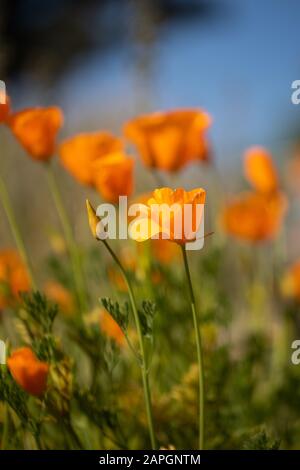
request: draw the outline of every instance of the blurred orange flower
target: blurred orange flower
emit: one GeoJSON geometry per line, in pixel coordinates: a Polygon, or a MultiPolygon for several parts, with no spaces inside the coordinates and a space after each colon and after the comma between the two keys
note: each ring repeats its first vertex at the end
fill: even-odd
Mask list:
{"type": "Polygon", "coordinates": [[[278,190],[278,177],[276,169],[273,163],[272,156],[267,150],[262,147],[252,147],[246,151],[244,161],[244,170],[245,176],[249,183],[253,186],[256,191],[264,193],[271,193],[278,190]]]}
{"type": "MultiPolygon", "coordinates": [[[[7,96],[9,95],[5,95],[6,101],[3,105],[3,103],[0,103],[0,124],[5,123],[6,123],[9,117],[10,113],[10,98],[7,96]]],[[[2,100],[1,98],[1,101],[4,101],[4,99],[2,100]]]]}
{"type": "Polygon", "coordinates": [[[61,161],[65,168],[82,184],[93,185],[94,181],[92,163],[97,160],[112,153],[123,151],[123,145],[120,139],[105,131],[101,132],[92,132],[79,134],[64,141],[59,148],[59,153],[61,161]]]}
{"type": "Polygon", "coordinates": [[[140,116],[127,122],[124,127],[124,136],[135,145],[145,165],[149,167],[169,171],[176,171],[180,169],[190,162],[195,160],[208,161],[208,145],[206,137],[206,132],[211,123],[211,119],[208,114],[199,109],[179,109],[166,112],[158,112],[147,115],[140,116]]]}
{"type": "Polygon", "coordinates": [[[13,377],[20,387],[21,387],[28,393],[35,396],[40,396],[45,392],[47,385],[47,381],[49,369],[49,365],[47,363],[40,361],[29,347],[23,347],[14,351],[11,356],[7,360],[7,365],[13,377]]]}
{"type": "Polygon", "coordinates": [[[46,108],[31,108],[12,114],[8,122],[13,133],[19,142],[32,158],[39,161],[48,161],[53,155],[56,149],[56,136],[63,123],[63,114],[59,107],[48,107],[46,108]]]}
{"type": "Polygon", "coordinates": [[[284,276],[281,284],[282,290],[282,292],[284,296],[289,298],[293,298],[300,302],[300,260],[298,260],[291,266],[289,268],[286,272],[284,276]]]}
{"type": "Polygon", "coordinates": [[[103,198],[112,203],[117,203],[119,199],[119,196],[130,196],[133,191],[133,180],[134,160],[121,152],[112,154],[95,161],[92,166],[93,170],[93,180],[95,188],[99,191],[103,198]]]}
{"type": "Polygon", "coordinates": [[[132,222],[130,227],[131,237],[137,241],[144,241],[156,235],[163,239],[164,235],[170,240],[180,244],[184,244],[195,240],[195,234],[201,224],[203,216],[203,206],[205,202],[206,194],[205,189],[199,188],[190,191],[186,191],[181,188],[174,190],[170,188],[161,188],[155,190],[152,195],[148,200],[146,208],[147,210],[144,214],[144,207],[141,208],[142,215],[132,222]],[[148,228],[143,228],[141,233],[140,229],[143,218],[147,223],[144,225],[148,228]],[[153,211],[154,207],[157,211],[153,211]],[[191,210],[189,214],[188,209],[191,210]]]}
{"type": "Polygon", "coordinates": [[[258,242],[273,239],[277,234],[280,228],[287,209],[287,199],[283,193],[277,192],[272,195],[266,195],[256,192],[245,192],[235,197],[225,208],[222,215],[222,224],[226,232],[238,238],[253,242],[258,242]]]}
{"type": "Polygon", "coordinates": [[[164,264],[168,264],[172,261],[177,259],[180,255],[180,251],[178,245],[171,242],[172,241],[161,239],[157,239],[159,240],[151,240],[151,248],[153,256],[161,263],[164,264]]]}
{"type": "Polygon", "coordinates": [[[28,274],[24,265],[18,253],[12,249],[0,250],[0,309],[9,305],[14,299],[18,298],[20,292],[28,291],[30,288],[30,282],[28,274]]]}
{"type": "Polygon", "coordinates": [[[102,331],[102,332],[115,341],[119,346],[123,346],[125,342],[125,337],[123,332],[117,323],[105,309],[101,309],[100,316],[100,327],[102,331]]]}
{"type": "Polygon", "coordinates": [[[133,175],[134,161],[124,153],[122,141],[108,132],[103,131],[90,133],[80,134],[67,140],[61,144],[59,151],[61,162],[65,167],[80,183],[92,186],[99,191],[103,198],[113,203],[118,202],[119,195],[128,196],[133,192],[133,175]]]}
{"type": "Polygon", "coordinates": [[[63,286],[59,283],[55,281],[49,281],[45,284],[44,289],[45,295],[51,300],[58,305],[62,312],[68,315],[72,315],[75,309],[74,300],[69,290],[68,290],[63,286]]]}

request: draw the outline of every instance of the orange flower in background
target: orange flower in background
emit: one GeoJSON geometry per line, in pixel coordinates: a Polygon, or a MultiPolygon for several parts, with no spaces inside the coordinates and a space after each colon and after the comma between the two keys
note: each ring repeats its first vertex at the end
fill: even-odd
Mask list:
{"type": "Polygon", "coordinates": [[[195,240],[195,234],[199,228],[203,218],[203,206],[205,202],[206,194],[205,189],[199,188],[190,191],[186,191],[181,188],[174,190],[170,188],[161,188],[155,190],[149,199],[146,206],[141,206],[141,214],[136,220],[132,222],[130,227],[131,237],[137,241],[144,241],[156,235],[161,238],[165,235],[170,240],[180,244],[184,244],[195,240]],[[143,225],[142,232],[139,228],[143,225]]]}
{"type": "Polygon", "coordinates": [[[12,249],[0,250],[0,309],[10,305],[13,300],[18,298],[20,292],[28,291],[30,288],[30,282],[28,274],[24,265],[18,253],[12,249]]]}
{"type": "Polygon", "coordinates": [[[267,150],[262,147],[253,147],[246,151],[244,161],[244,170],[245,176],[249,183],[253,186],[256,191],[264,193],[271,193],[278,190],[278,177],[276,169],[273,163],[272,156],[267,150]]]}
{"type": "Polygon", "coordinates": [[[123,346],[125,342],[125,337],[123,332],[117,323],[105,309],[101,309],[100,316],[100,327],[103,333],[116,342],[119,346],[123,346]]]}
{"type": "Polygon", "coordinates": [[[293,265],[289,267],[283,278],[281,285],[283,295],[288,298],[293,298],[300,302],[300,259],[293,264],[293,265]]]}
{"type": "Polygon", "coordinates": [[[63,123],[63,114],[59,107],[47,107],[45,108],[31,108],[12,114],[8,122],[8,123],[13,133],[19,142],[32,158],[39,161],[47,161],[54,155],[56,148],[56,140],[57,134],[63,123]]]}
{"type": "Polygon", "coordinates": [[[151,248],[153,256],[161,263],[164,264],[168,264],[174,260],[176,260],[180,255],[180,251],[178,245],[173,243],[172,242],[168,240],[159,239],[157,240],[151,240],[151,248]]]}
{"type": "Polygon", "coordinates": [[[117,203],[120,196],[130,196],[133,191],[133,183],[134,161],[133,159],[120,152],[118,153],[111,154],[96,161],[92,164],[93,172],[93,180],[94,186],[102,196],[106,200],[113,203],[117,203]]]}
{"type": "Polygon", "coordinates": [[[267,241],[275,238],[281,228],[288,206],[288,202],[284,193],[279,190],[279,183],[277,171],[273,163],[271,154],[265,149],[261,147],[252,147],[245,152],[244,165],[244,170],[245,176],[250,184],[254,187],[254,191],[242,193],[238,195],[224,208],[221,219],[224,230],[229,234],[246,241],[255,242],[267,241]]]}
{"type": "Polygon", "coordinates": [[[208,145],[206,137],[206,132],[211,123],[211,119],[208,114],[199,109],[181,109],[165,112],[158,112],[138,117],[127,122],[124,127],[124,136],[135,145],[145,165],[149,167],[169,171],[177,171],[183,167],[188,163],[195,160],[208,161],[208,145]]]}
{"type": "Polygon", "coordinates": [[[10,113],[10,98],[6,95],[2,96],[1,94],[0,105],[0,124],[6,123],[9,117],[10,113]],[[5,103],[3,103],[3,102],[5,98],[5,103]]]}
{"type": "Polygon", "coordinates": [[[60,310],[64,313],[68,315],[72,315],[75,310],[74,300],[69,290],[68,290],[63,286],[59,283],[55,281],[48,281],[44,287],[44,291],[47,297],[59,306],[60,310]]]}
{"type": "Polygon", "coordinates": [[[112,153],[121,152],[123,148],[123,145],[120,139],[105,131],[100,132],[92,132],[79,134],[66,140],[60,145],[59,150],[60,159],[64,167],[82,184],[93,185],[94,181],[92,163],[112,153]]]}
{"type": "Polygon", "coordinates": [[[222,225],[226,232],[240,239],[253,242],[258,242],[273,239],[277,234],[282,224],[283,219],[287,209],[287,199],[283,193],[278,192],[270,196],[255,192],[246,192],[239,195],[230,202],[225,208],[222,215],[222,225]]]}
{"type": "Polygon", "coordinates": [[[46,391],[47,385],[47,381],[49,370],[49,366],[47,363],[40,361],[29,347],[23,347],[15,350],[7,360],[8,367],[13,377],[20,387],[21,387],[28,393],[35,396],[40,396],[46,391]]]}

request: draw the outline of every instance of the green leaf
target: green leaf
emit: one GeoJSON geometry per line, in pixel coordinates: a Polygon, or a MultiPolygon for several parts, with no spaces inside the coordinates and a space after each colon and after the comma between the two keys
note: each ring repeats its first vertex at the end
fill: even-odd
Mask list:
{"type": "Polygon", "coordinates": [[[22,294],[23,308],[26,312],[29,318],[30,318],[41,328],[43,333],[49,333],[51,332],[54,320],[58,312],[58,305],[48,302],[47,297],[38,291],[31,293],[26,293],[22,294]]]}
{"type": "Polygon", "coordinates": [[[156,310],[156,306],[154,302],[148,300],[144,300],[142,303],[142,310],[139,310],[139,316],[141,324],[142,330],[142,334],[146,337],[151,338],[153,334],[153,321],[156,310]]]}
{"type": "Polygon", "coordinates": [[[280,441],[271,439],[266,433],[265,430],[263,430],[246,438],[243,444],[243,448],[247,450],[278,450],[280,446],[280,441]]]}
{"type": "Polygon", "coordinates": [[[113,302],[110,298],[106,297],[101,299],[102,304],[104,307],[112,317],[118,324],[124,333],[127,330],[129,321],[129,306],[128,302],[125,302],[123,306],[120,306],[118,302],[113,302]]]}
{"type": "Polygon", "coordinates": [[[92,422],[102,430],[106,428],[115,429],[117,425],[116,413],[110,410],[106,407],[99,405],[99,400],[96,400],[94,396],[87,390],[80,389],[78,386],[75,389],[74,395],[81,409],[89,418],[92,422]]]}
{"type": "Polygon", "coordinates": [[[29,430],[32,434],[36,435],[38,427],[36,421],[33,420],[30,414],[27,403],[28,396],[17,384],[13,379],[6,366],[0,366],[0,401],[8,403],[10,407],[14,410],[16,414],[19,418],[21,422],[23,427],[29,430]]]}

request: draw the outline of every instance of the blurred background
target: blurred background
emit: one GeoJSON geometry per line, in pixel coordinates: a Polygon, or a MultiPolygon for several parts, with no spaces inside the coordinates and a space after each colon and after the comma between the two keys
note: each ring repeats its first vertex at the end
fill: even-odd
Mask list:
{"type": "MultiPolygon", "coordinates": [[[[291,103],[291,83],[300,77],[300,56],[299,27],[300,3],[296,0],[255,0],[249,1],[227,0],[50,0],[43,2],[36,0],[2,0],[0,22],[0,78],[5,81],[15,110],[28,106],[56,104],[62,107],[65,114],[65,123],[61,139],[80,131],[107,129],[119,133],[123,122],[136,114],[161,109],[194,106],[203,107],[212,115],[214,121],[210,134],[213,145],[214,161],[220,172],[225,186],[230,173],[230,190],[234,191],[239,182],[235,183],[232,174],[240,175],[242,153],[247,146],[259,144],[271,148],[282,170],[286,153],[293,149],[299,133],[300,108],[291,103]]],[[[41,207],[48,195],[39,165],[33,165],[8,133],[1,131],[2,145],[10,150],[1,153],[1,166],[18,206],[19,212],[26,211],[28,226],[36,228],[39,217],[48,218],[50,226],[55,215],[43,213],[41,207]]],[[[81,204],[87,192],[60,171],[60,178],[64,179],[65,197],[69,199],[69,210],[77,213],[78,236],[85,237],[80,231],[80,214],[85,217],[81,204]]],[[[193,171],[187,168],[180,180],[181,184],[206,186],[207,176],[204,171],[193,181],[193,171]]],[[[35,230],[26,236],[36,255],[41,255],[43,248],[39,233],[35,230]]],[[[1,244],[9,244],[9,239],[1,212],[1,244]]],[[[145,187],[143,176],[137,178],[137,190],[145,187]]]]}

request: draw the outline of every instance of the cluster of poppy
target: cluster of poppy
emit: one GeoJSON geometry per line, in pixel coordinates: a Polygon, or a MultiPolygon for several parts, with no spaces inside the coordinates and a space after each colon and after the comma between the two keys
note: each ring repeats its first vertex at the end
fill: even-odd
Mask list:
{"type": "MultiPolygon", "coordinates": [[[[15,113],[11,112],[9,97],[6,104],[0,105],[0,122],[7,124],[19,142],[33,159],[46,162],[58,151],[62,165],[81,183],[96,188],[105,199],[111,202],[117,202],[120,195],[129,196],[133,191],[133,181],[134,159],[127,155],[124,140],[106,131],[83,133],[74,136],[57,145],[56,140],[58,132],[63,124],[63,114],[60,108],[54,106],[45,108],[29,108],[15,113]]],[[[175,111],[154,113],[131,120],[124,125],[124,137],[136,146],[142,159],[146,166],[174,172],[180,169],[190,162],[197,160],[207,161],[209,153],[206,133],[211,121],[209,116],[201,110],[186,109],[175,111]]]]}
{"type": "MultiPolygon", "coordinates": [[[[57,135],[63,124],[63,114],[59,107],[35,108],[26,109],[15,113],[11,111],[9,97],[5,104],[0,104],[0,122],[7,125],[21,145],[34,160],[48,162],[57,151],[62,164],[79,183],[95,188],[108,202],[117,202],[120,195],[132,195],[133,188],[134,159],[127,154],[125,145],[126,141],[135,145],[142,160],[148,168],[172,172],[178,171],[190,163],[196,161],[208,162],[210,153],[206,133],[211,124],[211,117],[202,110],[190,109],[153,113],[130,120],[124,126],[122,139],[106,131],[77,134],[57,145],[57,135]]],[[[244,164],[245,177],[254,189],[237,195],[224,209],[222,216],[223,227],[228,234],[250,242],[258,242],[273,239],[277,234],[282,224],[287,208],[287,198],[280,188],[278,175],[270,154],[265,149],[256,147],[248,150],[245,155],[244,164]]],[[[45,391],[49,369],[48,365],[38,360],[29,348],[21,348],[13,353],[8,360],[8,365],[14,378],[29,394],[40,395],[45,391]]],[[[18,299],[19,293],[30,289],[30,281],[22,261],[14,250],[1,250],[0,255],[0,310],[18,299]]],[[[171,207],[175,202],[183,207],[187,202],[193,206],[205,203],[205,191],[200,188],[187,192],[182,189],[159,188],[141,201],[149,206],[163,203],[171,207]]],[[[153,253],[159,261],[168,263],[174,257],[178,256],[178,243],[182,245],[188,241],[183,238],[179,240],[171,237],[175,244],[165,240],[151,241],[153,253]]],[[[48,297],[57,302],[66,314],[73,311],[73,299],[70,293],[60,285],[51,281],[47,283],[44,289],[48,297]]],[[[121,345],[124,340],[123,334],[116,323],[105,311],[100,314],[100,323],[102,330],[121,345]]],[[[300,300],[300,268],[297,262],[286,275],[285,290],[300,300]]],[[[91,220],[94,228],[97,222],[92,214],[91,220]]],[[[163,227],[159,227],[159,231],[163,233],[163,227]]]]}

